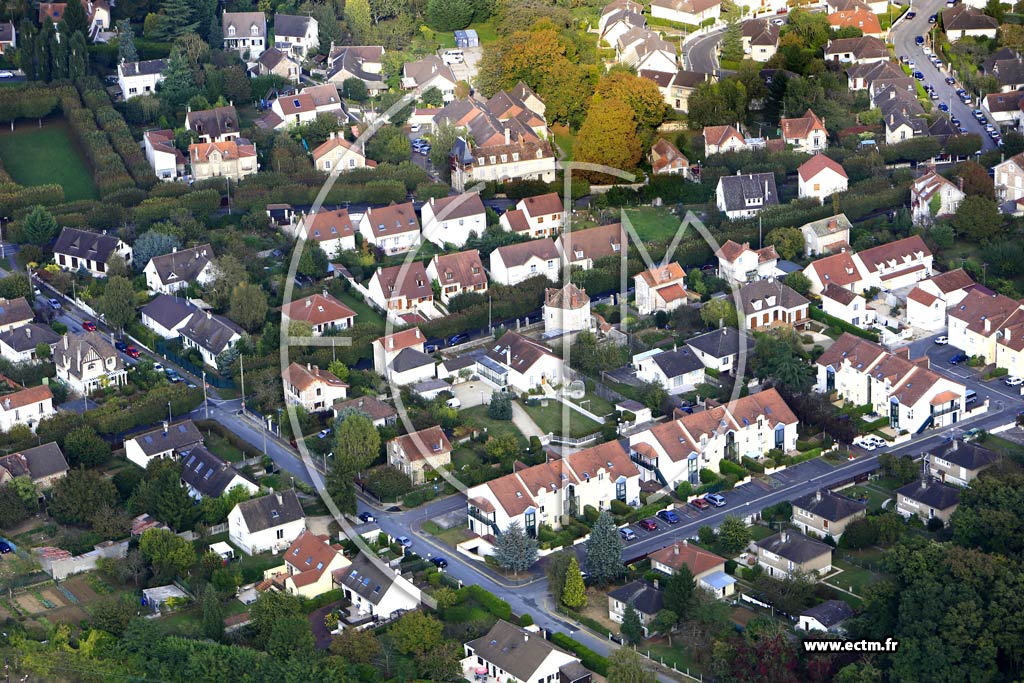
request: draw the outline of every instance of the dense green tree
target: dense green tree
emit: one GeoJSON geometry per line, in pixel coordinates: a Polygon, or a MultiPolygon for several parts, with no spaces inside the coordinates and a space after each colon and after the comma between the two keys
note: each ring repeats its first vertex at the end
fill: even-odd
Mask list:
{"type": "Polygon", "coordinates": [[[261,649],[266,647],[270,639],[275,623],[303,614],[301,599],[289,593],[276,591],[267,591],[260,594],[249,610],[251,619],[254,644],[261,649]]]}
{"type": "Polygon", "coordinates": [[[623,621],[620,628],[620,632],[627,644],[632,645],[637,645],[643,639],[644,635],[643,625],[640,619],[639,614],[632,604],[627,604],[626,608],[623,615],[623,621]]]}
{"type": "Polygon", "coordinates": [[[442,645],[444,638],[444,625],[438,618],[421,611],[414,611],[402,616],[389,630],[389,635],[399,652],[404,654],[418,656],[442,645]]]}
{"type": "Polygon", "coordinates": [[[561,602],[572,609],[579,610],[586,606],[587,601],[586,588],[576,557],[573,555],[570,559],[565,575],[564,584],[561,597],[561,602]]]}
{"type": "Polygon", "coordinates": [[[734,79],[725,79],[719,82],[708,81],[700,83],[688,99],[688,110],[687,123],[691,130],[699,130],[708,125],[721,125],[726,122],[733,124],[747,118],[748,95],[743,84],[734,79]]]}
{"type": "Polygon", "coordinates": [[[370,664],[377,658],[381,651],[381,644],[372,629],[362,629],[346,628],[337,636],[333,638],[329,647],[331,653],[339,656],[350,664],[363,665],[370,664]]]}
{"type": "Polygon", "coordinates": [[[601,512],[596,523],[592,527],[590,536],[586,544],[586,550],[587,558],[586,563],[588,572],[593,579],[602,586],[607,584],[622,574],[623,570],[622,558],[623,540],[608,509],[601,512]]]}
{"type": "Polygon", "coordinates": [[[264,325],[268,309],[267,295],[259,286],[248,282],[241,282],[234,287],[231,294],[228,317],[238,324],[244,329],[253,333],[264,325]]]}
{"type": "Polygon", "coordinates": [[[806,297],[810,294],[812,284],[809,278],[800,271],[795,271],[783,277],[783,283],[799,294],[806,297]]]}
{"type": "Polygon", "coordinates": [[[349,29],[353,34],[355,40],[360,41],[366,40],[369,36],[371,28],[371,14],[369,0],[346,0],[344,7],[344,17],[349,29]]]}
{"type": "Polygon", "coordinates": [[[653,683],[657,680],[655,671],[646,666],[638,653],[630,648],[619,648],[614,650],[608,659],[608,666],[607,683],[653,683]]]}
{"type": "Polygon", "coordinates": [[[548,580],[548,590],[555,604],[559,604],[562,600],[567,579],[569,566],[575,558],[575,554],[570,551],[560,551],[549,556],[546,564],[545,573],[548,580]]]}
{"type": "Polygon", "coordinates": [[[424,14],[428,26],[438,31],[447,32],[467,28],[473,17],[473,8],[471,4],[462,0],[428,0],[424,14]]]}
{"type": "Polygon", "coordinates": [[[89,30],[89,20],[84,6],[80,3],[73,3],[69,2],[65,6],[63,14],[60,20],[59,32],[64,38],[69,38],[76,32],[87,34],[89,30]]]}
{"type": "Polygon", "coordinates": [[[736,327],[738,323],[736,308],[734,303],[730,299],[722,297],[710,300],[704,303],[700,310],[700,316],[705,325],[716,328],[723,327],[736,327]]]}
{"type": "Polygon", "coordinates": [[[66,70],[68,78],[77,82],[85,78],[88,74],[88,48],[84,34],[75,32],[67,42],[68,46],[67,57],[67,66],[66,70]]]}
{"type": "Polygon", "coordinates": [[[224,609],[217,592],[211,584],[207,584],[202,594],[202,614],[201,623],[203,636],[219,642],[224,636],[224,609]]]}
{"type": "Polygon", "coordinates": [[[99,437],[91,427],[81,427],[68,434],[65,440],[63,449],[69,463],[73,467],[83,466],[89,468],[101,465],[109,459],[111,452],[110,444],[99,437]]]}
{"type": "Polygon", "coordinates": [[[334,442],[334,457],[335,463],[342,462],[346,471],[361,472],[371,465],[378,455],[381,441],[379,432],[368,418],[361,414],[352,412],[348,414],[336,424],[334,442]]]}
{"type": "Polygon", "coordinates": [[[352,77],[345,80],[342,85],[342,95],[344,98],[358,102],[365,102],[368,98],[368,92],[365,83],[360,78],[352,77]]]}
{"type": "Polygon", "coordinates": [[[132,247],[133,253],[133,262],[137,271],[141,272],[152,258],[170,253],[181,246],[181,240],[175,235],[169,234],[155,230],[149,230],[138,237],[132,247]]]}
{"type": "Polygon", "coordinates": [[[514,433],[502,433],[489,438],[485,445],[485,452],[488,458],[492,461],[500,463],[503,471],[511,471],[513,467],[513,463],[519,458],[522,453],[522,449],[519,439],[521,438],[514,433]]]}
{"type": "Polygon", "coordinates": [[[138,608],[133,597],[124,593],[116,593],[112,595],[102,596],[89,607],[93,626],[118,637],[122,636],[130,623],[138,614],[138,608]]]}
{"type": "Polygon", "coordinates": [[[666,108],[665,102],[656,84],[649,79],[640,77],[628,71],[616,69],[598,80],[595,89],[594,102],[606,99],[614,99],[626,103],[633,112],[637,124],[642,127],[655,128],[661,124],[665,118],[666,108]]]}
{"type": "Polygon", "coordinates": [[[664,608],[676,614],[680,620],[687,618],[693,605],[695,597],[696,584],[692,573],[687,566],[683,565],[672,575],[665,584],[664,595],[664,608]]]}
{"type": "Polygon", "coordinates": [[[297,269],[299,274],[319,279],[326,276],[329,264],[329,260],[328,256],[321,247],[319,243],[313,240],[307,240],[305,244],[297,269]]]}
{"type": "Polygon", "coordinates": [[[679,619],[678,615],[670,610],[666,609],[660,609],[648,625],[649,632],[664,635],[668,638],[669,646],[671,646],[672,633],[675,629],[679,619]]]}
{"type": "Polygon", "coordinates": [[[308,617],[303,614],[291,614],[279,618],[272,624],[266,645],[266,651],[273,657],[279,660],[291,660],[307,658],[312,656],[314,652],[315,642],[308,617]]]}
{"type": "Polygon", "coordinates": [[[121,276],[113,276],[108,278],[103,294],[97,303],[97,310],[104,314],[106,322],[116,329],[120,329],[124,327],[135,318],[135,310],[134,289],[130,280],[121,276]]]}
{"type": "Polygon", "coordinates": [[[746,548],[752,538],[751,531],[741,518],[730,515],[727,515],[723,520],[718,529],[718,541],[720,546],[725,553],[730,556],[737,554],[746,548]]]}
{"type": "Polygon", "coordinates": [[[139,548],[144,558],[152,564],[155,574],[165,580],[178,576],[184,576],[196,561],[195,547],[189,542],[167,529],[152,528],[144,532],[139,540],[139,548]]]}
{"type": "Polygon", "coordinates": [[[117,502],[117,492],[112,482],[96,471],[83,469],[74,469],[55,483],[52,492],[52,498],[47,507],[49,514],[60,522],[82,526],[87,524],[96,510],[104,505],[115,506],[117,502]]]}
{"type": "Polygon", "coordinates": [[[25,502],[18,494],[18,492],[13,485],[6,483],[0,486],[0,529],[6,530],[15,527],[26,519],[29,513],[29,509],[25,502]]]}
{"type": "Polygon", "coordinates": [[[505,392],[493,391],[488,406],[487,414],[490,419],[505,421],[511,420],[513,416],[513,411],[511,397],[509,393],[505,392]]]}
{"type": "Polygon", "coordinates": [[[146,512],[175,530],[180,531],[191,529],[195,522],[198,511],[184,487],[181,486],[181,462],[159,458],[150,461],[146,469],[145,479],[140,484],[131,500],[131,507],[134,513],[146,512]]]}
{"type": "Polygon", "coordinates": [[[759,380],[769,380],[778,387],[783,387],[794,394],[808,390],[813,380],[813,370],[802,357],[801,341],[793,330],[777,329],[758,336],[750,362],[750,370],[759,380]]]}
{"type": "Polygon", "coordinates": [[[804,252],[804,238],[800,229],[796,228],[777,228],[768,232],[764,240],[764,244],[774,246],[776,251],[782,259],[792,260],[804,252]]]}
{"type": "Polygon", "coordinates": [[[22,221],[20,231],[22,240],[31,244],[42,246],[48,245],[57,235],[59,228],[56,218],[44,207],[36,205],[32,208],[22,221]]]}
{"type": "Polygon", "coordinates": [[[431,148],[428,156],[433,167],[444,182],[451,182],[451,169],[448,161],[452,148],[459,137],[469,137],[466,131],[462,128],[445,121],[436,126],[430,136],[431,148]]]}
{"type": "Polygon", "coordinates": [[[120,61],[129,62],[133,62],[138,61],[138,54],[135,43],[135,37],[134,32],[128,19],[123,19],[117,22],[118,37],[117,41],[118,47],[118,56],[120,61]]]}
{"type": "Polygon", "coordinates": [[[178,49],[172,49],[163,73],[163,79],[158,86],[158,95],[167,108],[174,111],[180,110],[198,91],[193,70],[182,50],[178,49]]]}
{"type": "Polygon", "coordinates": [[[387,125],[380,128],[366,144],[366,156],[380,163],[388,163],[397,164],[409,159],[411,151],[411,143],[403,130],[393,125],[387,125]]]}
{"type": "Polygon", "coordinates": [[[527,534],[518,521],[513,521],[496,539],[494,554],[495,559],[502,568],[513,571],[515,573],[526,570],[536,562],[538,548],[536,539],[527,534]]]}
{"type": "MultiPolygon", "coordinates": [[[[608,166],[612,169],[630,171],[635,169],[642,156],[642,144],[637,132],[637,122],[631,107],[620,100],[612,99],[603,99],[593,103],[578,133],[574,148],[575,160],[608,166]]],[[[589,173],[587,177],[604,178],[604,174],[589,173]]]]}

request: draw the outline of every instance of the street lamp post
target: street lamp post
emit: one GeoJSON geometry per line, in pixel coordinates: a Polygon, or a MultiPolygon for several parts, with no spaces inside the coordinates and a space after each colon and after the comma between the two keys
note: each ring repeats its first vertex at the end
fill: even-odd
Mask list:
{"type": "Polygon", "coordinates": [[[205,418],[209,421],[209,411],[207,391],[206,373],[204,369],[202,372],[202,378],[204,398],[205,418]]]}

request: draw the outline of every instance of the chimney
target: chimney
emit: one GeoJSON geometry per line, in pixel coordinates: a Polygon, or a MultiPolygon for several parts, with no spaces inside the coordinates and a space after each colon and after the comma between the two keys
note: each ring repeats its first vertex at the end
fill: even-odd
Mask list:
{"type": "Polygon", "coordinates": [[[325,289],[323,289],[322,292],[322,296],[326,298],[328,295],[328,291],[325,289]]]}
{"type": "Polygon", "coordinates": [[[281,493],[277,493],[275,494],[278,504],[282,504],[283,502],[283,498],[281,493]]]}
{"type": "Polygon", "coordinates": [[[653,582],[653,586],[655,590],[658,590],[659,588],[659,581],[658,579],[654,579],[653,582]]]}
{"type": "Polygon", "coordinates": [[[816,502],[820,502],[822,498],[822,494],[820,489],[816,492],[815,497],[816,502]]]}
{"type": "Polygon", "coordinates": [[[175,246],[176,247],[172,247],[172,254],[177,252],[178,248],[175,246]]]}
{"type": "Polygon", "coordinates": [[[164,436],[166,436],[169,430],[169,425],[167,421],[163,421],[162,424],[162,429],[164,436]]]}
{"type": "Polygon", "coordinates": [[[959,441],[955,439],[952,442],[952,450],[954,451],[958,450],[959,441]]]}
{"type": "Polygon", "coordinates": [[[928,483],[926,477],[922,477],[921,482],[920,488],[923,490],[923,489],[927,488],[928,483]]]}
{"type": "Polygon", "coordinates": [[[212,312],[208,310],[206,311],[207,317],[208,319],[212,319],[212,312]]]}
{"type": "Polygon", "coordinates": [[[26,326],[25,330],[26,334],[26,338],[31,339],[31,336],[32,330],[30,326],[26,326]]]}
{"type": "Polygon", "coordinates": [[[511,368],[511,351],[510,347],[507,347],[505,352],[506,360],[506,365],[511,368]]]}
{"type": "Polygon", "coordinates": [[[309,363],[306,364],[307,370],[307,371],[311,372],[311,364],[309,363]]]}
{"type": "Polygon", "coordinates": [[[962,193],[963,189],[963,177],[961,176],[962,177],[958,177],[958,188],[962,193]]]}
{"type": "Polygon", "coordinates": [[[389,349],[393,349],[394,347],[394,338],[392,337],[388,337],[388,345],[389,349]]]}
{"type": "Polygon", "coordinates": [[[416,339],[420,339],[421,337],[421,333],[418,327],[413,329],[415,329],[415,337],[416,339]]]}
{"type": "Polygon", "coordinates": [[[789,539],[789,536],[787,531],[783,530],[780,534],[780,538],[783,543],[787,543],[789,539]]]}
{"type": "Polygon", "coordinates": [[[506,126],[504,130],[505,145],[509,145],[511,142],[510,136],[511,134],[510,128],[506,126]]]}
{"type": "MultiPolygon", "coordinates": [[[[684,547],[688,547],[688,539],[683,539],[682,543],[684,547]]],[[[678,548],[677,549],[678,551],[678,548]]]]}
{"type": "Polygon", "coordinates": [[[528,633],[524,631],[524,642],[528,642],[529,638],[529,634],[528,633]]]}

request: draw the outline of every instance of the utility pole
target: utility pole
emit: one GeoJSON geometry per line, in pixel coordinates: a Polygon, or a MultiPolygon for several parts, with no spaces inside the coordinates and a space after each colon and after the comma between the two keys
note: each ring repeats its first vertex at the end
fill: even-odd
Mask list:
{"type": "Polygon", "coordinates": [[[203,369],[202,374],[203,389],[204,397],[205,418],[209,421],[209,412],[207,390],[206,373],[203,369]]]}
{"type": "Polygon", "coordinates": [[[241,405],[243,412],[245,409],[244,381],[244,356],[240,354],[239,358],[240,364],[241,386],[241,405]]]}
{"type": "Polygon", "coordinates": [[[762,232],[763,234],[762,222],[762,218],[759,212],[758,218],[759,220],[759,249],[763,248],[763,239],[762,232]]]}
{"type": "Polygon", "coordinates": [[[168,401],[167,405],[168,407],[168,418],[169,416],[168,422],[169,426],[172,421],[173,421],[171,405],[171,401],[168,401]]]}

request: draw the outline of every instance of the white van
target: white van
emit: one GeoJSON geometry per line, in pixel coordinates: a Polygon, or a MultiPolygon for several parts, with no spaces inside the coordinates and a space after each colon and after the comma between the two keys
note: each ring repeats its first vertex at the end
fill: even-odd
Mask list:
{"type": "Polygon", "coordinates": [[[447,407],[458,410],[457,409],[461,408],[461,402],[458,397],[454,397],[447,400],[446,403],[447,407]]]}
{"type": "Polygon", "coordinates": [[[462,64],[465,60],[463,51],[459,49],[447,49],[442,54],[442,60],[445,65],[462,64]]]}

